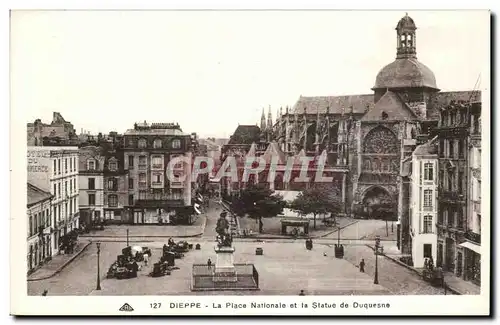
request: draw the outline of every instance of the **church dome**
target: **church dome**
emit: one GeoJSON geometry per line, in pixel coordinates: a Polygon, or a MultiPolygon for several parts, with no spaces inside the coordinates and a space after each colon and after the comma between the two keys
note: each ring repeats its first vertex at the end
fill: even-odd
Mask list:
{"type": "Polygon", "coordinates": [[[396,28],[397,30],[406,29],[415,30],[416,28],[416,26],[413,19],[406,14],[403,18],[400,19],[398,23],[396,28]]]}
{"type": "Polygon", "coordinates": [[[399,58],[382,68],[376,77],[376,81],[373,89],[390,88],[400,88],[423,87],[437,89],[436,81],[434,73],[425,65],[421,63],[415,58],[409,57],[411,58],[399,58]]]}

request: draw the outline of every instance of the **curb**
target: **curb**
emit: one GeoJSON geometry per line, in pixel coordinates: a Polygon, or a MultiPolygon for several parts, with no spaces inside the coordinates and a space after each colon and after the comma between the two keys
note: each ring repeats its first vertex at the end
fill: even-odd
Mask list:
{"type": "MultiPolygon", "coordinates": [[[[207,222],[207,217],[206,214],[204,220],[202,223],[201,228],[201,232],[195,233],[196,234],[182,235],[173,236],[155,235],[133,236],[128,236],[129,240],[130,239],[133,238],[187,238],[198,237],[202,235],[203,235],[207,222]]],[[[126,239],[127,237],[127,236],[121,235],[112,236],[114,235],[107,236],[103,235],[89,236],[85,236],[81,235],[78,237],[91,240],[93,238],[118,238],[116,239],[122,238],[126,239]]]]}
{"type": "MultiPolygon", "coordinates": [[[[384,253],[383,253],[379,255],[381,255],[395,263],[406,268],[407,269],[412,271],[418,275],[420,278],[421,274],[418,270],[402,262],[397,259],[387,255],[384,253]]],[[[461,295],[463,294],[447,285],[446,284],[446,289],[456,294],[457,295],[461,295]]],[[[374,251],[375,250],[373,246],[367,244],[366,246],[373,250],[374,251]]]]}
{"type": "Polygon", "coordinates": [[[89,241],[81,250],[64,263],[55,271],[50,275],[38,278],[27,279],[28,282],[39,281],[51,278],[58,274],[59,273],[68,265],[85,251],[85,250],[93,243],[89,241]]]}

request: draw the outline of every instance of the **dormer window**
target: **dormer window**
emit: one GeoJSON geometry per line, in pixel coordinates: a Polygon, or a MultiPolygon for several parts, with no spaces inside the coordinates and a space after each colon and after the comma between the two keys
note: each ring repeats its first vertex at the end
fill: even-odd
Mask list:
{"type": "Polygon", "coordinates": [[[96,161],[93,159],[89,159],[87,162],[87,170],[96,170],[96,161]]]}
{"type": "Polygon", "coordinates": [[[110,161],[108,163],[108,169],[111,171],[116,171],[118,168],[118,164],[116,160],[116,159],[112,158],[114,159],[110,159],[110,161]]]}
{"type": "Polygon", "coordinates": [[[172,142],[172,148],[175,149],[179,149],[181,146],[181,141],[178,139],[174,139],[172,142]]]}
{"type": "Polygon", "coordinates": [[[142,149],[146,148],[147,146],[147,141],[144,139],[140,139],[138,142],[138,147],[142,149]]]}
{"type": "Polygon", "coordinates": [[[153,145],[153,146],[155,149],[159,149],[162,148],[162,143],[161,139],[155,139],[153,145]]]}

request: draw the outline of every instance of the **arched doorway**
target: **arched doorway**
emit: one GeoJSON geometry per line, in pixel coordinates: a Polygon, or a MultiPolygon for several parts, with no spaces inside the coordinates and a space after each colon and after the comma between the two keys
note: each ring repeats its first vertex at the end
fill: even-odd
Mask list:
{"type": "Polygon", "coordinates": [[[387,220],[394,219],[396,215],[396,207],[395,202],[388,191],[384,188],[380,186],[373,186],[364,192],[362,203],[366,216],[371,219],[382,219],[387,220]]]}

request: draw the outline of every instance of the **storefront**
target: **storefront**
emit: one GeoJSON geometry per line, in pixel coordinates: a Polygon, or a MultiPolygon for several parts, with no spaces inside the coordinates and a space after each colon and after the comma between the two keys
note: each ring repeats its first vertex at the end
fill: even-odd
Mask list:
{"type": "Polygon", "coordinates": [[[464,279],[472,282],[477,285],[480,285],[481,279],[481,261],[480,246],[472,242],[466,241],[458,245],[464,248],[465,258],[465,268],[464,279]]]}

